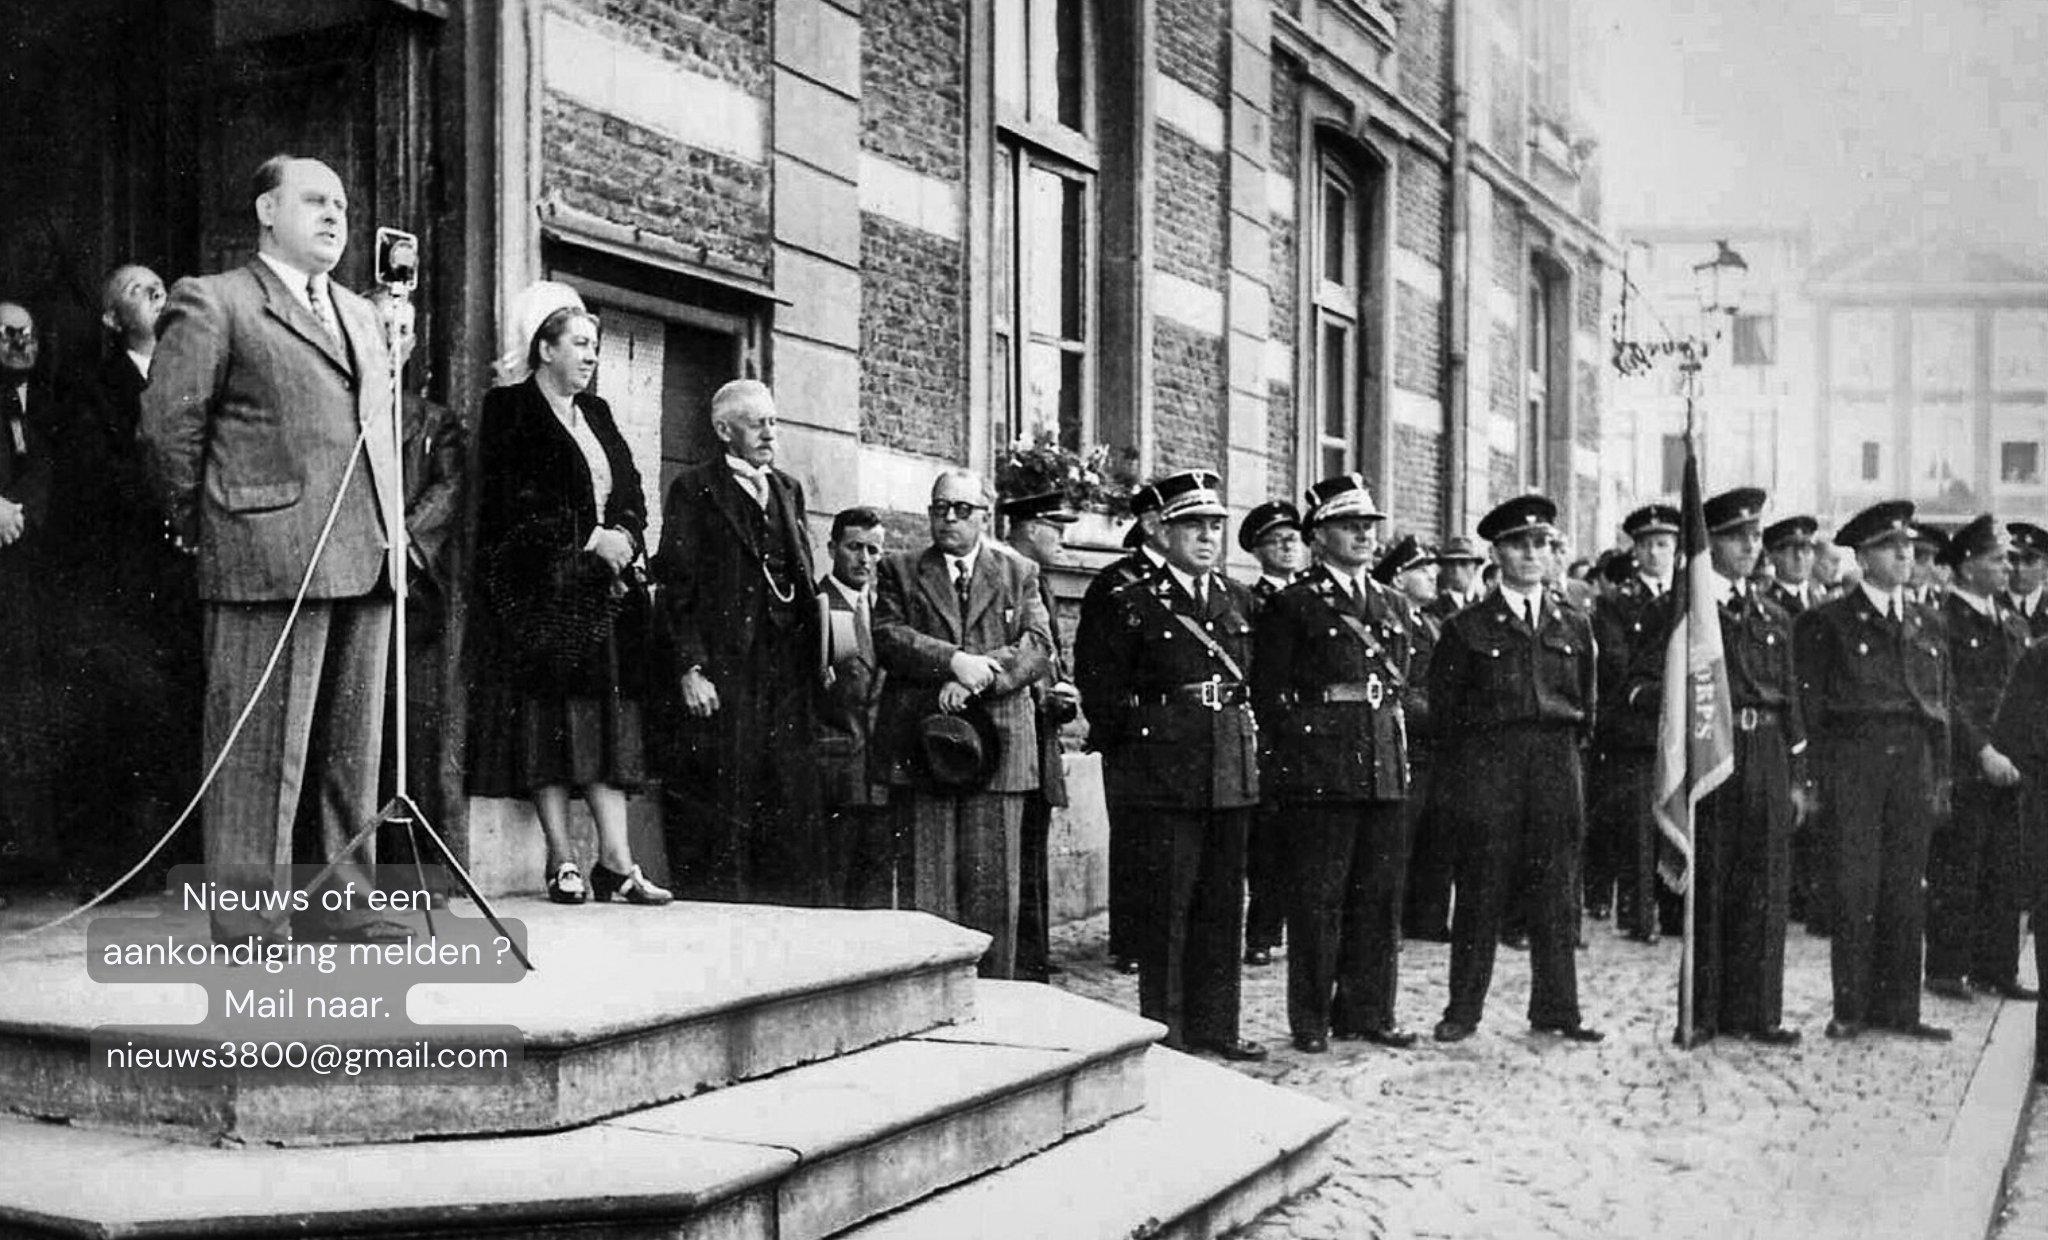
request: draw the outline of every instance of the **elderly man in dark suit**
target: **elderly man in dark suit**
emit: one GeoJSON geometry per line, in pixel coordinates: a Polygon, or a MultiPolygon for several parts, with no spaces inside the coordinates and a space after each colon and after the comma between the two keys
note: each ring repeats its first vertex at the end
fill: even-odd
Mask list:
{"type": "MultiPolygon", "coordinates": [[[[206,860],[225,883],[267,886],[273,866],[292,860],[293,827],[302,813],[316,817],[325,857],[336,861],[349,837],[374,818],[392,614],[390,536],[402,513],[390,401],[390,364],[381,325],[367,301],[327,279],[347,243],[347,195],[333,170],[316,160],[277,156],[260,166],[251,185],[260,233],[256,260],[232,272],[179,281],[163,311],[140,430],[175,532],[197,551],[206,647],[205,753],[219,754],[245,702],[258,701],[206,798],[206,860]],[[282,644],[285,656],[258,698],[270,652],[282,644]],[[304,606],[293,619],[295,596],[304,588],[304,606]]],[[[211,914],[217,940],[284,936],[286,913],[237,911],[211,914]]],[[[296,928],[346,937],[398,936],[407,930],[358,906],[321,926],[296,928]]],[[[366,877],[345,866],[333,876],[337,884],[366,877]]]]}
{"type": "Polygon", "coordinates": [[[885,548],[887,531],[877,510],[856,506],[840,511],[833,520],[828,547],[832,568],[816,585],[823,620],[826,681],[818,717],[818,760],[831,903],[857,908],[891,908],[898,900],[897,853],[887,787],[873,779],[870,769],[870,743],[883,680],[872,639],[874,579],[885,548]]]}
{"type": "Polygon", "coordinates": [[[667,495],[660,549],[650,568],[661,589],[662,623],[679,678],[682,735],[665,790],[673,803],[668,819],[669,850],[686,897],[801,905],[816,905],[825,899],[826,879],[816,816],[815,701],[820,675],[815,579],[802,486],[775,466],[777,409],[769,388],[754,380],[734,380],[713,393],[710,417],[724,450],[720,457],[688,467],[676,477],[667,495]]]}
{"type": "Polygon", "coordinates": [[[901,552],[883,561],[877,585],[874,636],[879,663],[888,675],[875,737],[879,767],[904,798],[914,867],[913,905],[990,934],[993,940],[980,965],[984,977],[1013,977],[1021,874],[1021,830],[1026,798],[1039,786],[1040,762],[1036,707],[1030,688],[1048,675],[1053,644],[1035,564],[984,537],[992,500],[982,479],[969,471],[949,470],[935,480],[929,510],[932,545],[920,553],[901,552]],[[977,787],[942,786],[918,763],[921,731],[932,713],[956,714],[973,710],[986,711],[996,752],[988,778],[977,787]]]}
{"type": "Polygon", "coordinates": [[[15,302],[0,302],[0,597],[6,597],[9,616],[26,618],[0,625],[0,704],[15,727],[12,744],[0,747],[0,846],[31,847],[20,841],[50,831],[53,812],[49,772],[54,763],[41,706],[50,687],[40,681],[41,645],[47,634],[48,608],[53,596],[37,553],[47,536],[53,468],[43,403],[48,390],[34,379],[40,344],[30,311],[15,302]]]}

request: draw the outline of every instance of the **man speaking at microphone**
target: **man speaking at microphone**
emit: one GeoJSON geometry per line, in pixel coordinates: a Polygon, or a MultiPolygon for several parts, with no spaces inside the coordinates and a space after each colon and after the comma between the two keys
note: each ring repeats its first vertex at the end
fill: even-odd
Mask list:
{"type": "MultiPolygon", "coordinates": [[[[164,310],[139,428],[174,539],[197,554],[207,679],[203,716],[204,754],[210,766],[258,686],[303,582],[306,602],[285,637],[280,658],[204,802],[205,860],[217,882],[256,891],[270,886],[273,867],[293,861],[293,828],[302,815],[317,829],[325,860],[335,859],[352,836],[375,817],[385,683],[392,621],[388,530],[401,510],[387,349],[376,313],[364,299],[328,280],[348,241],[347,196],[335,171],[317,160],[278,155],[257,168],[250,187],[259,230],[256,259],[233,271],[178,281],[164,310]],[[332,513],[325,548],[315,549],[332,513]]],[[[296,938],[366,939],[403,936],[403,924],[378,920],[358,904],[312,923],[301,913],[296,938]]],[[[211,915],[215,940],[284,939],[295,930],[286,911],[216,910],[211,915]]],[[[332,884],[372,887],[361,869],[338,867],[332,884]]]]}

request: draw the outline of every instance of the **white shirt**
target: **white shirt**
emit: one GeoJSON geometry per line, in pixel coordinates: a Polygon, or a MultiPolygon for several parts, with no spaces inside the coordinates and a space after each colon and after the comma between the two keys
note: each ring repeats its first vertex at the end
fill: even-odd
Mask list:
{"type": "Polygon", "coordinates": [[[759,469],[747,462],[728,453],[724,458],[728,467],[740,482],[743,488],[765,511],[769,501],[768,475],[766,470],[759,469]]]}
{"type": "Polygon", "coordinates": [[[1881,615],[1894,618],[1903,618],[1903,591],[1896,593],[1882,591],[1873,586],[1867,579],[1859,583],[1859,587],[1881,615]]]}
{"type": "Polygon", "coordinates": [[[1511,611],[1534,628],[1540,618],[1541,596],[1541,589],[1529,592],[1525,592],[1504,582],[1499,586],[1504,599],[1509,602],[1511,611]]]}
{"type": "Polygon", "coordinates": [[[1163,553],[1148,544],[1141,544],[1139,550],[1142,556],[1149,561],[1154,570],[1167,565],[1167,560],[1163,553]]]}
{"type": "MultiPolygon", "coordinates": [[[[1170,564],[1166,564],[1166,568],[1171,577],[1186,591],[1190,598],[1203,601],[1206,596],[1197,588],[1197,579],[1170,564]]],[[[1210,574],[1204,574],[1201,580],[1206,582],[1210,574]]]]}
{"type": "Polygon", "coordinates": [[[1972,593],[1957,585],[1951,585],[1950,594],[1962,600],[1981,616],[1990,617],[1996,615],[1992,599],[1972,593]]]}
{"type": "Polygon", "coordinates": [[[309,284],[314,278],[313,273],[304,271],[267,252],[259,252],[257,257],[273,270],[287,289],[301,305],[317,317],[310,300],[309,284]]]}
{"type": "Polygon", "coordinates": [[[1653,597],[1660,596],[1669,590],[1671,581],[1667,578],[1663,579],[1655,578],[1644,575],[1641,579],[1653,597]]]}
{"type": "Polygon", "coordinates": [[[957,583],[964,573],[970,582],[982,548],[979,540],[966,554],[960,556],[944,553],[946,562],[949,582],[957,583]]]}
{"type": "Polygon", "coordinates": [[[1363,597],[1365,593],[1364,583],[1370,570],[1362,568],[1357,573],[1347,573],[1333,565],[1327,563],[1322,566],[1331,576],[1336,581],[1348,591],[1349,595],[1354,601],[1363,597]]]}
{"type": "Polygon", "coordinates": [[[1275,591],[1287,588],[1291,584],[1289,580],[1283,579],[1263,572],[1258,580],[1270,583],[1275,591]]]}
{"type": "Polygon", "coordinates": [[[124,351],[145,381],[149,377],[153,354],[146,354],[130,349],[124,351]]]}
{"type": "Polygon", "coordinates": [[[2038,587],[2027,595],[2014,595],[2014,604],[2023,616],[2031,617],[2040,609],[2044,587],[2038,587]]]}
{"type": "Polygon", "coordinates": [[[575,443],[584,459],[591,478],[594,505],[593,520],[596,525],[602,528],[605,509],[613,484],[613,476],[607,455],[588,422],[575,407],[572,399],[559,400],[542,388],[551,410],[575,443]]]}

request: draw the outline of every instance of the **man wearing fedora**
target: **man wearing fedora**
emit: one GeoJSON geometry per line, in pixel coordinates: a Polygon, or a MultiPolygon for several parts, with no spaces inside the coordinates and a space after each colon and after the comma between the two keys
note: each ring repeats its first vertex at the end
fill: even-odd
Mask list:
{"type": "MultiPolygon", "coordinates": [[[[1800,1034],[1783,1026],[1783,974],[1795,798],[1804,800],[1806,742],[1793,663],[1792,619],[1750,578],[1762,544],[1760,517],[1767,495],[1757,488],[1738,488],[1710,498],[1703,505],[1733,719],[1734,765],[1729,778],[1699,803],[1693,828],[1694,952],[1691,1046],[1727,1033],[1774,1046],[1793,1045],[1800,1034]]],[[[1645,637],[1634,649],[1625,696],[1628,708],[1655,724],[1661,712],[1665,656],[1677,618],[1676,595],[1667,593],[1649,605],[1643,616],[1645,637]]]]}
{"type": "Polygon", "coordinates": [[[1066,529],[1079,517],[1059,491],[1004,498],[998,512],[1005,520],[1005,546],[1038,567],[1038,592],[1048,617],[1048,632],[1052,640],[1049,672],[1031,690],[1037,712],[1040,772],[1038,792],[1027,799],[1021,829],[1021,875],[1016,974],[1020,979],[1045,981],[1057,970],[1050,957],[1050,871],[1049,836],[1053,809],[1069,805],[1059,730],[1078,716],[1079,692],[1071,682],[1050,574],[1059,557],[1066,529]]]}
{"type": "Polygon", "coordinates": [[[1153,920],[1149,905],[1153,867],[1144,849],[1145,835],[1139,822],[1127,811],[1120,757],[1110,739],[1120,733],[1121,705],[1089,689],[1082,669],[1102,666],[1101,646],[1108,634],[1109,598],[1116,590],[1161,571],[1166,561],[1156,491],[1148,484],[1135,491],[1129,504],[1134,520],[1123,541],[1128,553],[1100,570],[1083,595],[1074,645],[1074,663],[1088,725],[1088,747],[1102,754],[1102,774],[1109,831],[1109,916],[1108,951],[1119,973],[1137,973],[1141,939],[1153,920]]]}
{"type": "MultiPolygon", "coordinates": [[[[1263,797],[1249,828],[1246,862],[1247,898],[1244,964],[1256,967],[1269,966],[1283,938],[1288,896],[1286,833],[1280,822],[1269,784],[1262,781],[1263,797]]],[[[1288,500],[1271,500],[1252,509],[1239,528],[1238,545],[1258,562],[1261,574],[1251,585],[1255,624],[1260,610],[1298,575],[1308,560],[1299,510],[1288,500]]],[[[1267,756],[1261,751],[1262,768],[1267,756]]]]}
{"type": "Polygon", "coordinates": [[[905,807],[913,870],[912,906],[990,934],[992,942],[979,967],[983,977],[1013,978],[1021,875],[1021,830],[1026,801],[1039,787],[1041,757],[1032,687],[1048,673],[1053,642],[1034,564],[985,537],[992,497],[979,475],[956,469],[942,472],[934,483],[928,512],[932,544],[921,552],[896,553],[883,561],[878,575],[873,630],[878,663],[887,676],[874,739],[878,767],[905,807]]]}
{"type": "Polygon", "coordinates": [[[1502,918],[1517,897],[1527,913],[1532,984],[1528,1017],[1534,1030],[1592,1043],[1604,1036],[1583,1023],[1576,983],[1576,870],[1584,827],[1584,793],[1579,752],[1595,717],[1596,671],[1591,622],[1542,584],[1549,542],[1555,533],[1556,505],[1544,495],[1526,495],[1497,506],[1479,525],[1479,535],[1493,544],[1501,573],[1497,590],[1453,618],[1441,634],[1429,671],[1429,701],[1438,741],[1439,804],[1457,851],[1449,1003],[1433,1034],[1439,1042],[1461,1042],[1476,1033],[1490,985],[1502,918]]]}
{"type": "Polygon", "coordinates": [[[1330,1036],[1400,1048],[1413,1045],[1414,1035],[1400,1029],[1394,1017],[1406,857],[1403,807],[1410,788],[1403,700],[1413,653],[1408,606],[1371,575],[1381,513],[1359,474],[1345,474],[1322,480],[1309,489],[1305,519],[1319,562],[1266,605],[1258,621],[1254,659],[1254,700],[1271,756],[1266,767],[1290,834],[1291,884],[1288,1016],[1294,1047],[1308,1054],[1326,1051],[1330,1036]]]}
{"type": "Polygon", "coordinates": [[[2009,575],[2005,534],[1988,513],[1957,530],[1944,550],[1953,583],[1939,606],[1946,626],[1953,687],[1950,760],[1953,779],[1951,814],[1931,840],[1928,867],[1926,990],[1966,1001],[1972,988],[2011,999],[2032,1000],[2036,994],[2018,982],[2019,922],[2027,900],[2023,881],[2028,857],[2019,801],[2020,769],[1993,741],[1992,728],[2001,695],[2030,640],[2025,621],[1996,601],[2009,575]]]}
{"type": "Polygon", "coordinates": [[[1825,1029],[1829,1038],[1855,1039],[1870,1025],[1926,1040],[1947,1041],[1951,1033],[1921,1020],[1922,938],[1925,921],[1922,887],[1932,826],[1946,799],[1952,678],[1940,615],[1904,595],[1914,564],[1913,504],[1889,500],[1861,511],[1841,527],[1834,541],[1855,551],[1862,575],[1858,587],[1808,613],[1794,630],[1802,709],[1812,736],[1820,799],[1835,835],[1832,956],[1833,1016],[1825,1029]]]}
{"type": "Polygon", "coordinates": [[[1125,801],[1125,826],[1137,826],[1149,835],[1145,848],[1157,875],[1148,910],[1153,923],[1140,940],[1140,997],[1142,1014],[1168,1025],[1168,1044],[1240,1060],[1264,1059],[1265,1049],[1238,1038],[1244,851],[1249,816],[1259,797],[1257,737],[1245,676],[1253,652],[1250,591],[1215,570],[1221,561],[1227,512],[1215,473],[1189,470],[1154,483],[1167,563],[1160,571],[1112,592],[1099,638],[1078,666],[1085,702],[1115,704],[1113,733],[1103,741],[1125,801]]]}
{"type": "Polygon", "coordinates": [[[1655,872],[1659,833],[1649,811],[1657,739],[1655,717],[1628,710],[1621,700],[1634,653],[1645,639],[1643,616],[1651,602],[1669,592],[1681,514],[1671,504],[1653,503],[1636,509],[1624,519],[1623,531],[1632,541],[1636,572],[1596,604],[1593,615],[1603,699],[1592,745],[1589,780],[1590,819],[1586,851],[1585,901],[1591,918],[1603,921],[1612,908],[1619,928],[1640,942],[1655,943],[1661,930],[1675,932],[1679,906],[1660,886],[1655,872]]]}
{"type": "Polygon", "coordinates": [[[1482,567],[1486,561],[1475,540],[1465,535],[1455,535],[1447,540],[1436,554],[1437,598],[1429,609],[1443,622],[1459,611],[1477,601],[1484,594],[1478,585],[1482,567]]]}

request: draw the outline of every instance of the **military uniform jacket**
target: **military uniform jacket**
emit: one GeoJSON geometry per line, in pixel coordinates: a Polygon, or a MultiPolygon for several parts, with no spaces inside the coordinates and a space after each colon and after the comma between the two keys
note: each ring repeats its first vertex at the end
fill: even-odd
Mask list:
{"type": "Polygon", "coordinates": [[[1407,602],[1369,578],[1356,597],[1327,567],[1317,567],[1274,596],[1258,619],[1254,660],[1254,700],[1271,758],[1267,770],[1277,796],[1290,801],[1393,801],[1405,798],[1409,777],[1404,700],[1414,648],[1407,602]]]}
{"type": "Polygon", "coordinates": [[[1816,606],[1820,600],[1818,588],[1811,582],[1794,585],[1774,580],[1770,583],[1766,597],[1794,617],[1816,606]]]}
{"type": "Polygon", "coordinates": [[[1251,595],[1245,587],[1218,574],[1210,574],[1206,610],[1165,571],[1112,591],[1100,640],[1091,651],[1083,691],[1087,701],[1112,705],[1116,721],[1110,774],[1126,803],[1170,808],[1225,809],[1253,806],[1259,801],[1256,724],[1242,675],[1252,662],[1251,595]],[[1189,621],[1222,651],[1221,657],[1188,630],[1189,621]]]}
{"type": "Polygon", "coordinates": [[[2000,604],[2018,616],[2028,631],[2030,644],[2039,641],[2044,635],[2048,635],[2048,592],[2044,592],[2037,600],[2035,608],[2031,614],[2021,610],[2018,598],[2009,592],[2003,592],[1997,597],[2000,604]]]}
{"type": "Polygon", "coordinates": [[[1567,726],[1589,736],[1597,717],[1598,676],[1591,621],[1547,587],[1543,592],[1539,627],[1535,633],[1511,608],[1499,589],[1452,618],[1443,630],[1431,660],[1428,677],[1429,704],[1439,753],[1449,753],[1462,743],[1483,743],[1484,734],[1518,725],[1539,724],[1567,726]]]}
{"type": "Polygon", "coordinates": [[[1896,625],[1879,614],[1866,591],[1859,587],[1802,615],[1794,627],[1795,657],[1807,727],[1816,738],[1852,736],[1859,725],[1883,721],[1922,722],[1936,733],[1937,764],[1945,765],[1952,681],[1945,636],[1938,612],[1923,604],[1902,600],[1901,619],[1896,625]]]}
{"type": "MultiPolygon", "coordinates": [[[[1803,755],[1807,742],[1795,663],[1792,615],[1753,588],[1742,597],[1732,596],[1717,607],[1732,707],[1739,715],[1743,710],[1768,711],[1776,716],[1790,755],[1803,755]]],[[[1624,695],[1626,708],[1643,719],[1652,735],[1656,733],[1661,707],[1665,658],[1676,619],[1676,592],[1668,592],[1654,601],[1642,614],[1644,637],[1632,655],[1624,695]]],[[[1803,769],[1794,768],[1795,782],[1803,778],[1803,769]]]]}
{"type": "Polygon", "coordinates": [[[1103,643],[1111,624],[1112,596],[1126,585],[1151,577],[1158,570],[1154,562],[1141,551],[1134,551],[1102,568],[1086,590],[1080,606],[1073,653],[1074,682],[1082,697],[1082,710],[1088,721],[1087,748],[1104,752],[1114,749],[1123,719],[1123,710],[1111,700],[1115,692],[1096,678],[1106,667],[1103,643]]]}
{"type": "Polygon", "coordinates": [[[1962,776],[1982,778],[1977,755],[1990,740],[1999,702],[2014,669],[2031,641],[2026,622],[2017,612],[1993,602],[1987,616],[1953,593],[1942,604],[1947,631],[1954,688],[1951,731],[1954,768],[1962,776]]]}
{"type": "Polygon", "coordinates": [[[1659,596],[1654,594],[1644,579],[1636,575],[1596,602],[1593,618],[1593,630],[1598,649],[1598,674],[1605,700],[1601,702],[1601,725],[1594,744],[1603,751],[1653,751],[1657,743],[1655,713],[1646,719],[1638,712],[1628,710],[1623,698],[1635,652],[1646,640],[1644,613],[1659,596]]]}

